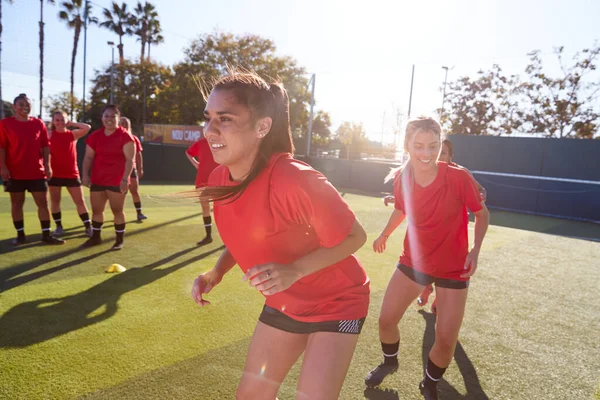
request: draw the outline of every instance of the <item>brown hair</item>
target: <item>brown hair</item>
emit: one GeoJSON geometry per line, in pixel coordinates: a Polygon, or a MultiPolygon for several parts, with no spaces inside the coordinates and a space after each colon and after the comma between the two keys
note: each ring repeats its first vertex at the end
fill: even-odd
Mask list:
{"type": "MultiPolygon", "coordinates": [[[[430,132],[441,138],[442,132],[441,126],[437,120],[427,116],[419,116],[409,120],[406,127],[404,139],[404,150],[408,152],[408,145],[418,133],[425,132],[430,132]]],[[[391,170],[383,181],[386,183],[402,173],[405,170],[409,163],[410,159],[400,167],[391,169],[391,170]]]]}
{"type": "Polygon", "coordinates": [[[102,108],[100,115],[102,116],[105,112],[109,110],[113,110],[120,118],[121,114],[121,113],[117,105],[109,104],[102,108]]]}
{"type": "Polygon", "coordinates": [[[68,116],[66,112],[61,110],[56,110],[52,112],[51,116],[50,129],[53,130],[55,129],[54,123],[53,122],[55,115],[62,115],[66,118],[64,119],[68,118],[68,116]]]}
{"type": "Polygon", "coordinates": [[[261,139],[257,156],[248,175],[238,185],[230,186],[208,187],[202,190],[202,197],[212,201],[218,200],[237,199],[266,166],[268,161],[273,154],[282,152],[293,153],[293,143],[290,129],[289,112],[289,102],[287,93],[281,82],[277,81],[270,83],[253,72],[236,72],[232,70],[226,75],[221,77],[213,84],[212,91],[219,90],[228,90],[232,91],[237,101],[250,109],[253,121],[270,116],[272,120],[271,130],[261,139]]]}
{"type": "Polygon", "coordinates": [[[453,144],[449,139],[445,139],[442,141],[442,145],[446,145],[448,147],[450,158],[454,157],[453,156],[453,144]]]}
{"type": "Polygon", "coordinates": [[[25,93],[22,93],[15,97],[13,101],[13,105],[17,105],[15,104],[19,101],[18,100],[24,99],[30,102],[32,102],[31,101],[25,93]]]}

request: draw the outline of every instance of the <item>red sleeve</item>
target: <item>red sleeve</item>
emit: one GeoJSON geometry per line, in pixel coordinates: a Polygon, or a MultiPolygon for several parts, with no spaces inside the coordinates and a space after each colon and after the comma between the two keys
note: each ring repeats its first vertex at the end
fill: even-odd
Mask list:
{"type": "Polygon", "coordinates": [[[121,146],[123,146],[128,143],[131,142],[133,142],[135,147],[135,142],[132,135],[127,132],[123,130],[124,134],[121,135],[121,146]]]}
{"type": "Polygon", "coordinates": [[[143,150],[141,143],[138,137],[134,135],[132,135],[133,140],[134,139],[136,150],[136,152],[142,152],[143,150]]]}
{"type": "Polygon", "coordinates": [[[275,199],[279,204],[280,211],[283,217],[313,228],[323,247],[334,247],[347,238],[356,219],[354,214],[335,188],[322,174],[305,164],[292,159],[282,159],[274,168],[271,183],[274,193],[275,199]]]}
{"type": "Polygon", "coordinates": [[[198,156],[198,152],[199,146],[200,141],[197,141],[191,145],[186,151],[186,155],[187,154],[192,157],[196,157],[198,156]]]}
{"type": "Polygon", "coordinates": [[[40,136],[40,144],[42,148],[47,147],[49,147],[49,137],[47,128],[43,121],[39,120],[40,125],[41,123],[40,136]]]}
{"type": "Polygon", "coordinates": [[[2,121],[0,121],[0,148],[7,149],[8,145],[7,140],[5,133],[5,123],[2,121]]]}
{"type": "Polygon", "coordinates": [[[458,173],[459,171],[457,183],[459,195],[462,202],[471,212],[478,212],[483,208],[481,204],[482,198],[475,181],[471,174],[465,169],[459,169],[458,173]]]}
{"type": "Polygon", "coordinates": [[[93,149],[95,151],[96,151],[97,137],[97,131],[95,131],[87,137],[85,141],[86,145],[93,149]]]}

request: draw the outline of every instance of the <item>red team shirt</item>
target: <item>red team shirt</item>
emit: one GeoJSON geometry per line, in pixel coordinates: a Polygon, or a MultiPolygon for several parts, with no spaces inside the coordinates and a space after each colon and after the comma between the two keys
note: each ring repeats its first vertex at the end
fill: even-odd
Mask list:
{"type": "Polygon", "coordinates": [[[136,135],[131,134],[131,136],[134,142],[135,147],[135,151],[136,153],[134,157],[133,164],[133,168],[136,169],[136,159],[137,153],[141,153],[143,150],[141,143],[139,139],[136,135]]]}
{"type": "MultiPolygon", "coordinates": [[[[224,243],[244,273],[254,266],[271,262],[275,263],[288,264],[321,247],[329,248],[338,245],[348,236],[356,217],[336,190],[323,175],[302,162],[295,160],[287,153],[279,153],[272,156],[266,168],[249,185],[242,195],[233,202],[223,201],[214,203],[215,220],[224,243]]],[[[285,291],[266,297],[266,305],[276,309],[296,320],[304,322],[316,322],[360,319],[367,315],[369,300],[369,278],[355,256],[351,255],[337,263],[305,277],[296,282],[285,291]]],[[[226,186],[236,184],[230,181],[228,168],[220,166],[210,175],[209,186],[226,186]]]]}
{"type": "Polygon", "coordinates": [[[76,140],[71,130],[67,130],[64,132],[58,132],[54,130],[51,133],[50,140],[51,166],[53,173],[53,177],[65,179],[79,179],[79,172],[77,164],[77,159],[76,140]]]}
{"type": "Polygon", "coordinates": [[[86,140],[86,144],[95,151],[95,155],[91,175],[91,184],[102,186],[119,186],[125,172],[126,159],[123,150],[123,146],[128,143],[134,141],[131,135],[127,131],[120,127],[113,133],[108,136],[104,134],[104,126],[91,134],[86,140]]]}
{"type": "Polygon", "coordinates": [[[19,121],[14,117],[9,117],[0,121],[0,148],[5,149],[6,155],[6,162],[12,180],[29,180],[46,179],[46,176],[42,153],[42,149],[49,146],[49,140],[47,128],[41,119],[30,117],[28,121],[19,121]]]}
{"type": "Polygon", "coordinates": [[[189,147],[186,151],[187,154],[198,159],[199,164],[196,176],[196,180],[195,184],[196,188],[207,186],[210,174],[215,168],[219,166],[214,160],[208,142],[205,138],[201,138],[189,147]]]}
{"type": "Polygon", "coordinates": [[[408,219],[408,227],[404,242],[404,250],[400,258],[401,263],[429,275],[440,278],[464,281],[469,279],[460,277],[464,272],[464,264],[468,251],[468,221],[465,207],[476,213],[482,209],[481,198],[474,180],[466,170],[439,161],[437,175],[433,183],[424,188],[415,183],[410,172],[397,176],[394,183],[395,208],[405,213],[408,219]]]}

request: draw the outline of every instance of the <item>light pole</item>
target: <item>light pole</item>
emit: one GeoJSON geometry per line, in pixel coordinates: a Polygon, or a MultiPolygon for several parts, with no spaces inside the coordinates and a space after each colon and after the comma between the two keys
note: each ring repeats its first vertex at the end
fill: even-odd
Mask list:
{"type": "Polygon", "coordinates": [[[85,0],[84,9],[84,38],[83,61],[83,80],[82,103],[82,115],[81,122],[85,122],[85,109],[86,87],[86,71],[87,49],[87,37],[88,15],[88,1],[90,0],[85,0]]]}
{"type": "Polygon", "coordinates": [[[448,72],[449,68],[446,66],[442,66],[442,70],[443,68],[445,71],[445,77],[443,89],[443,96],[441,109],[440,118],[442,120],[444,116],[444,107],[446,92],[446,88],[448,72]]]}
{"type": "Polygon", "coordinates": [[[314,104],[315,84],[316,74],[312,74],[308,84],[310,86],[312,83],[311,94],[311,98],[310,109],[308,129],[307,138],[307,147],[306,156],[310,158],[310,151],[312,135],[312,129],[314,113],[314,104]]]}
{"type": "Polygon", "coordinates": [[[110,89],[110,104],[114,104],[114,47],[115,43],[112,41],[108,41],[107,44],[111,47],[112,53],[111,68],[110,89]]]}
{"type": "Polygon", "coordinates": [[[411,114],[412,98],[413,88],[414,80],[415,66],[413,63],[412,70],[411,79],[410,90],[409,99],[408,114],[409,119],[411,114]]]}

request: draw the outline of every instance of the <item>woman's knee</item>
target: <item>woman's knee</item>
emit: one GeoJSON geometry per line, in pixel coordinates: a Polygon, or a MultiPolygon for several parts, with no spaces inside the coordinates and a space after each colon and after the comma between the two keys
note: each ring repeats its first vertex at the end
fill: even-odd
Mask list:
{"type": "Polygon", "coordinates": [[[275,399],[278,388],[273,388],[273,385],[266,381],[266,379],[248,378],[245,372],[244,376],[238,386],[236,392],[236,400],[275,399]]]}

